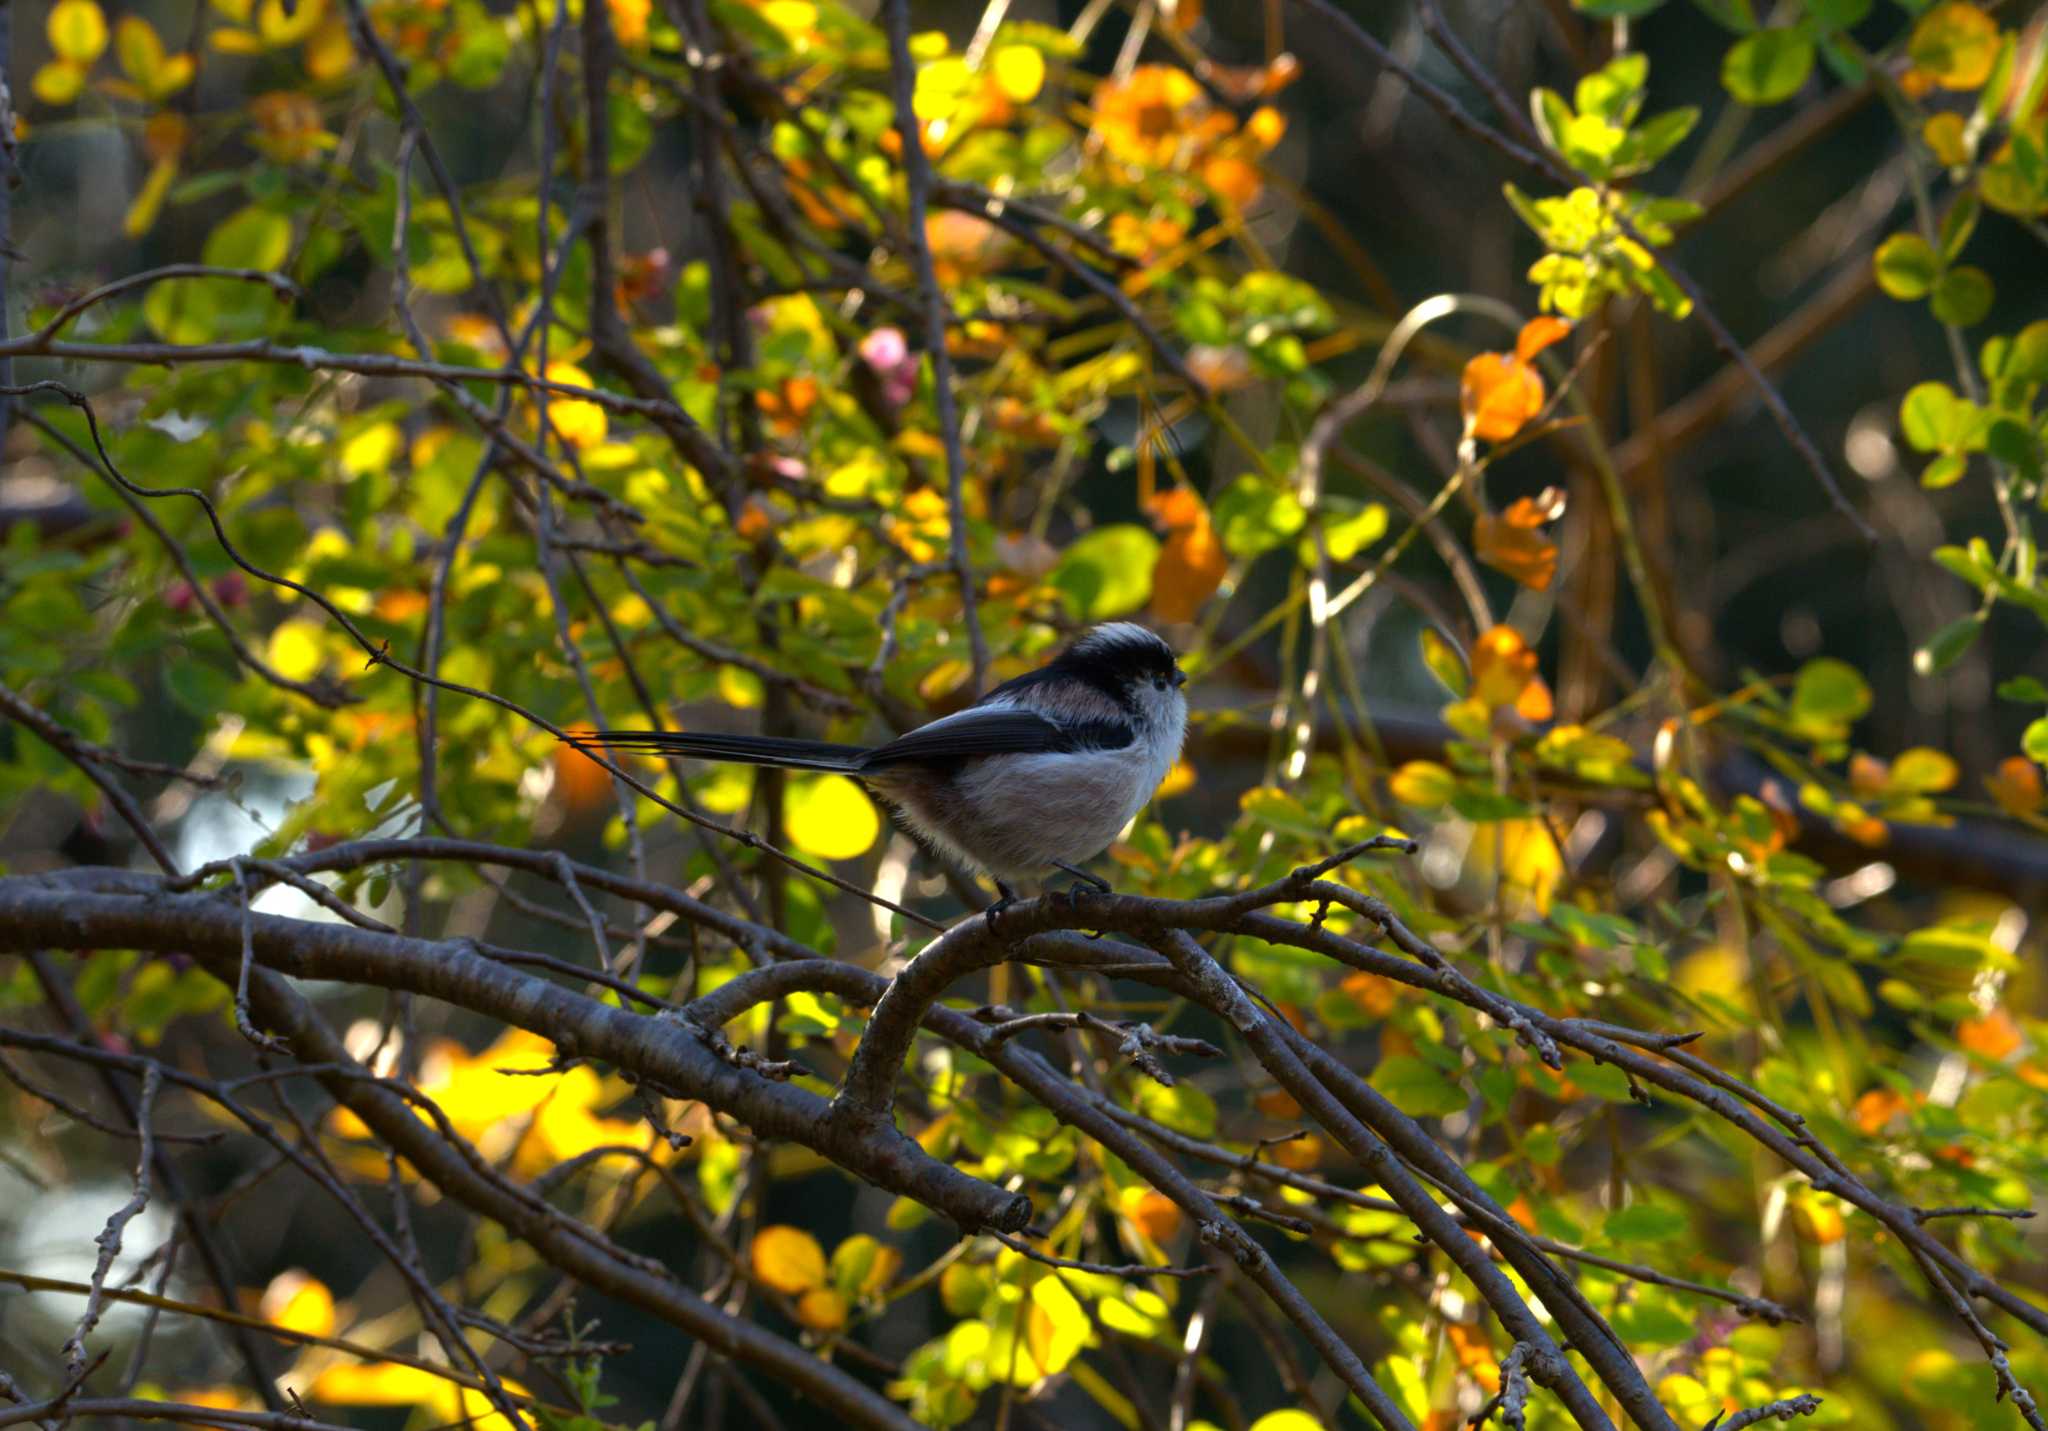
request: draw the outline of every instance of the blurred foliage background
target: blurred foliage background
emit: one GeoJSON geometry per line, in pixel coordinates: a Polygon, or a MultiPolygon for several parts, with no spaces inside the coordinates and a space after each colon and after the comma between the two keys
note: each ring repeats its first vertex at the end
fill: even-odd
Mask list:
{"type": "MultiPolygon", "coordinates": [[[[10,875],[85,864],[153,866],[89,767],[129,785],[179,868],[423,834],[538,848],[670,884],[862,967],[891,973],[928,933],[861,892],[949,921],[977,904],[846,779],[634,763],[630,788],[549,732],[660,721],[860,739],[956,708],[1096,618],[1148,619],[1187,654],[1197,718],[1186,761],[1110,860],[1119,889],[1183,899],[1255,884],[1383,830],[1423,842],[1344,873],[1496,989],[1557,1015],[1708,1034],[1698,1051],[1789,1107],[1898,1206],[2030,1209],[2043,1187],[2038,949],[2048,665],[2033,543],[2048,362],[2043,25],[2030,7],[1698,0],[1389,5],[1046,0],[913,7],[916,109],[934,176],[919,255],[882,17],[864,4],[609,0],[600,32],[578,6],[258,0],[112,5],[8,6],[17,130],[5,249],[14,383],[66,383],[97,416],[43,392],[14,396],[0,484],[0,854],[10,875]],[[1812,461],[1711,331],[1718,323],[1763,364],[1812,461]],[[702,824],[748,827],[844,884],[807,879],[702,824]],[[68,750],[41,720],[184,777],[68,750]],[[136,497],[132,486],[205,492],[241,559],[193,502],[136,497]],[[86,307],[97,284],[195,262],[86,307]],[[944,365],[927,329],[934,288],[949,307],[944,365]]],[[[1336,1377],[1241,1287],[1051,1272],[784,1145],[672,1101],[660,1138],[621,1078],[479,1014],[334,984],[309,990],[358,1055],[427,1093],[487,1159],[745,1315],[823,1351],[933,1425],[1354,1425],[1336,1377]]],[[[1637,1106],[1625,1075],[1581,1058],[1553,1074],[1469,1009],[1279,943],[1227,935],[1227,965],[1418,1119],[1532,1232],[1719,1289],[1722,1298],[1582,1266],[1582,1283],[1682,1426],[1816,1388],[1829,1425],[2007,1426],[1990,1368],[1889,1231],[1694,1106],[1637,1106]]],[[[1275,1185],[1275,1166],[1359,1191],[1363,1180],[1206,1013],[1017,966],[960,997],[1043,1012],[1065,997],[1217,1039],[1234,1055],[1162,1086],[1083,1041],[1057,1045],[1148,1124],[1270,1162],[1202,1173],[1309,1219],[1261,1238],[1420,1425],[1460,1425],[1502,1389],[1503,1340],[1460,1275],[1394,1214],[1275,1185]]],[[[240,1136],[177,1147],[178,1174],[233,1269],[224,1292],[158,1199],[131,1225],[114,1280],[298,1330],[256,1357],[336,1423],[505,1425],[488,1396],[451,1378],[395,1263],[240,1136]]],[[[558,1282],[526,1246],[386,1165],[367,1129],[304,1089],[271,1109],[404,1234],[428,1281],[544,1348],[477,1337],[519,1392],[618,1425],[831,1425],[773,1379],[718,1368],[641,1310],[558,1282]]],[[[747,966],[742,949],[624,898],[385,851],[334,866],[333,896],[404,931],[592,961],[661,998],[704,993],[747,966]]],[[[964,1053],[920,1044],[904,1123],[935,1155],[1034,1192],[1057,1254],[1115,1264],[1198,1260],[1180,1208],[964,1053]]],[[[177,953],[57,952],[0,963],[7,1018],[220,1078],[252,1066],[222,982],[177,953]]],[[[0,1102],[0,1267],[81,1284],[134,1152],[63,1110],[116,1096],[57,1057],[0,1102]]],[[[129,1389],[254,1408],[236,1338],[203,1318],[114,1307],[99,1333],[129,1389]]],[[[837,996],[799,993],[734,1028],[829,1092],[865,1021],[837,996]]],[[[78,1296],[0,1283],[0,1363],[43,1396],[78,1296]]],[[[2041,1317],[2040,1236],[1991,1216],[1939,1232],[2041,1317]]],[[[318,901],[269,877],[257,909],[325,919],[318,901]]],[[[2007,1319],[2021,1381],[2048,1370],[2036,1332],[2007,1319]]],[[[164,1126],[220,1131],[199,1099],[164,1126]]],[[[1568,1424],[1539,1391],[1529,1424],[1568,1424]]]]}

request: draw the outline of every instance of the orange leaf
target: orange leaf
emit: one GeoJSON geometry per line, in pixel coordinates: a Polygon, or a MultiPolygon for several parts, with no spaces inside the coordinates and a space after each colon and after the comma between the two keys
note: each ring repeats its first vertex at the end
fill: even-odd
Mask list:
{"type": "Polygon", "coordinates": [[[1232,346],[1226,347],[1208,344],[1196,344],[1188,350],[1184,360],[1190,372],[1213,392],[1223,392],[1247,385],[1252,379],[1253,373],[1249,357],[1242,348],[1232,346]]]}
{"type": "Polygon", "coordinates": [[[1532,319],[1523,325],[1517,336],[1515,355],[1520,362],[1527,364],[1540,352],[1569,335],[1572,327],[1570,323],[1556,316],[1544,315],[1532,319]]]}
{"type": "Polygon", "coordinates": [[[1302,1111],[1297,1101],[1282,1089],[1272,1089],[1254,1096],[1255,1107],[1266,1116],[1282,1122],[1290,1122],[1299,1118],[1302,1111]]]}
{"type": "Polygon", "coordinates": [[[1858,751],[1851,758],[1848,768],[1848,774],[1851,787],[1858,795],[1868,797],[1880,794],[1885,790],[1890,776],[1890,769],[1885,761],[1858,751]]]}
{"type": "Polygon", "coordinates": [[[1490,352],[1478,354],[1466,364],[1461,379],[1461,406],[1468,434],[1496,444],[1510,439],[1541,411],[1546,393],[1541,378],[1531,366],[1511,355],[1490,352]]]}
{"type": "Polygon", "coordinates": [[[1881,1131],[1893,1118],[1906,1111],[1908,1104],[1904,1096],[1889,1088],[1879,1087],[1867,1091],[1857,1099],[1852,1112],[1853,1119],[1859,1129],[1867,1135],[1874,1135],[1881,1131]]]}
{"type": "Polygon", "coordinates": [[[750,1261],[755,1278],[771,1289],[791,1295],[800,1295],[825,1285],[828,1277],[826,1258],[816,1239],[801,1229],[786,1225],[774,1225],[760,1229],[751,1244],[750,1261]]]}
{"type": "Polygon", "coordinates": [[[1171,1239],[1179,1230],[1182,1219],[1181,1211],[1177,1204],[1160,1192],[1147,1189],[1133,1203],[1128,1214],[1145,1237],[1156,1244],[1162,1244],[1171,1239]]]}
{"type": "MultiPolygon", "coordinates": [[[[550,753],[555,789],[570,810],[580,813],[592,811],[609,802],[612,792],[610,772],[577,747],[566,743],[558,743],[550,753]]],[[[586,735],[594,732],[589,726],[570,726],[571,735],[586,735]]]]}
{"type": "Polygon", "coordinates": [[[1162,622],[1188,622],[1194,619],[1207,599],[1216,591],[1228,570],[1228,558],[1211,525],[1208,512],[1190,490],[1182,488],[1159,494],[1154,503],[1154,514],[1169,530],[1154,566],[1152,613],[1162,622]],[[1191,519],[1182,521],[1190,504],[1194,507],[1191,519]]]}
{"type": "Polygon", "coordinates": [[[2004,1008],[1996,1008],[1981,1017],[1961,1021],[1956,1027],[1956,1038],[1963,1048],[1993,1061],[2002,1060],[2022,1044],[2022,1035],[2011,1015],[2004,1008]]]}
{"type": "Polygon", "coordinates": [[[1479,636],[1472,647],[1473,693],[1490,711],[1511,706],[1527,720],[1547,720],[1552,713],[1550,694],[1537,672],[1537,655],[1527,648],[1519,632],[1508,626],[1495,626],[1479,636]]]}
{"type": "Polygon", "coordinates": [[[2017,817],[2037,814],[2045,804],[2043,782],[2039,767],[2027,757],[2016,755],[2003,760],[1994,775],[1984,779],[1985,787],[2002,808],[2017,817]]]}
{"type": "Polygon", "coordinates": [[[1281,1166],[1297,1172],[1307,1172],[1316,1169],[1324,1158],[1327,1149],[1322,1139],[1313,1134],[1274,1145],[1269,1151],[1272,1161],[1281,1166]]]}
{"type": "Polygon", "coordinates": [[[1397,985],[1385,977],[1359,971],[1346,976],[1341,982],[1340,989],[1370,1015],[1385,1016],[1394,1008],[1398,995],[1397,985]]]}
{"type": "Polygon", "coordinates": [[[826,1287],[818,1287],[804,1293],[797,1304],[796,1312],[799,1322],[810,1329],[820,1331],[835,1331],[844,1327],[847,1321],[848,1309],[845,1298],[836,1290],[826,1287]]]}
{"type": "Polygon", "coordinates": [[[1552,487],[1535,498],[1519,498],[1499,515],[1483,514],[1475,524],[1474,542],[1476,554],[1481,561],[1506,573],[1521,584],[1535,590],[1547,590],[1555,576],[1559,548],[1542,533],[1541,526],[1563,514],[1565,498],[1560,489],[1552,487]]]}

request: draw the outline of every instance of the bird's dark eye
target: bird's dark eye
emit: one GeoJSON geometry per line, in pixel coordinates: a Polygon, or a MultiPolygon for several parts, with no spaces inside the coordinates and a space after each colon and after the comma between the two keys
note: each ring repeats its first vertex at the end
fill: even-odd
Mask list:
{"type": "Polygon", "coordinates": [[[1167,679],[1163,676],[1154,676],[1153,681],[1154,689],[1162,692],[1167,689],[1167,679]]]}

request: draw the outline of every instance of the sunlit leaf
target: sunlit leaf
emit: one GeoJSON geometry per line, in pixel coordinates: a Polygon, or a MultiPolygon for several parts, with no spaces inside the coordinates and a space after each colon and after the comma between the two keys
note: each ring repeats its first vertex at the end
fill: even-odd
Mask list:
{"type": "Polygon", "coordinates": [[[856,782],[843,775],[824,773],[792,776],[787,784],[784,803],[785,826],[790,842],[799,850],[819,858],[839,860],[856,858],[872,847],[882,828],[881,815],[856,782]]]}
{"type": "Polygon", "coordinates": [[[1542,410],[1545,398],[1544,381],[1531,365],[1511,355],[1488,352],[1478,354],[1468,361],[1461,376],[1460,401],[1468,433],[1482,440],[1498,443],[1513,437],[1542,410]]]}
{"type": "Polygon", "coordinates": [[[794,1296],[825,1286],[828,1278],[826,1258],[816,1239],[803,1229],[783,1224],[762,1227],[756,1234],[749,1250],[749,1264],[756,1279],[773,1290],[794,1296]]]}
{"type": "Polygon", "coordinates": [[[103,10],[94,0],[57,0],[46,16],[45,31],[51,50],[58,59],[76,66],[89,66],[106,49],[108,30],[103,10]]]}

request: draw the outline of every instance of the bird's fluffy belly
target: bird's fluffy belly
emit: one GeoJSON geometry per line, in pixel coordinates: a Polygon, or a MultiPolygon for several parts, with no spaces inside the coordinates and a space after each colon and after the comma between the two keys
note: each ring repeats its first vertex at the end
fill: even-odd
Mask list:
{"type": "Polygon", "coordinates": [[[1076,865],[1100,854],[1139,810],[1152,791],[1142,787],[1145,772],[1120,751],[1001,756],[964,762],[956,773],[945,775],[907,768],[878,771],[864,778],[900,811],[909,825],[945,853],[1004,878],[1042,875],[1055,860],[1076,865]]]}

